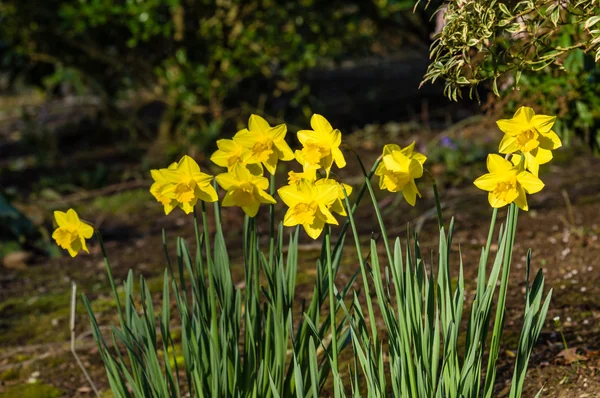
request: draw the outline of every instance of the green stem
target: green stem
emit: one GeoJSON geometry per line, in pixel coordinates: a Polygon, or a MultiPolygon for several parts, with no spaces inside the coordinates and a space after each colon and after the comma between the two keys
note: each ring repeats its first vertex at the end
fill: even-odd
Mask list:
{"type": "MultiPolygon", "coordinates": [[[[275,236],[275,205],[271,204],[269,207],[270,223],[270,231],[269,254],[269,269],[272,270],[274,256],[275,236]]],[[[274,196],[275,190],[275,175],[270,175],[270,189],[269,191],[271,196],[274,196]]]]}
{"type": "MultiPolygon", "coordinates": [[[[335,309],[336,307],[336,303],[334,287],[334,277],[331,254],[330,231],[329,225],[326,225],[325,230],[325,240],[326,250],[329,291],[330,311],[330,324],[332,337],[331,344],[332,349],[331,352],[331,366],[335,373],[338,373],[338,353],[337,338],[335,309]]],[[[340,396],[338,383],[334,382],[334,395],[336,398],[340,396]]]]}
{"type": "Polygon", "coordinates": [[[371,328],[373,341],[376,348],[379,343],[375,319],[375,315],[373,309],[368,280],[366,272],[366,268],[358,234],[352,212],[350,210],[350,205],[345,188],[342,186],[345,198],[346,206],[348,210],[348,217],[351,227],[359,260],[359,264],[363,281],[365,296],[368,308],[370,325],[371,328]]]}
{"type": "MultiPolygon", "coordinates": [[[[211,333],[214,345],[218,350],[219,345],[218,328],[218,323],[216,299],[216,293],[214,276],[215,276],[214,266],[211,252],[207,216],[206,204],[202,200],[201,204],[203,229],[204,229],[204,235],[205,251],[208,274],[209,288],[211,319],[211,333]]],[[[196,216],[195,208],[194,210],[194,215],[196,216]]]]}

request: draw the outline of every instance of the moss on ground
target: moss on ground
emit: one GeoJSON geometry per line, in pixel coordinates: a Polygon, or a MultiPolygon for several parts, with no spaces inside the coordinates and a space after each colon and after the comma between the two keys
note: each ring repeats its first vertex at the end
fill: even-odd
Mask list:
{"type": "Polygon", "coordinates": [[[56,398],[62,396],[62,392],[58,389],[50,385],[38,383],[34,383],[30,384],[20,385],[10,387],[4,392],[0,393],[0,398],[56,398]]]}

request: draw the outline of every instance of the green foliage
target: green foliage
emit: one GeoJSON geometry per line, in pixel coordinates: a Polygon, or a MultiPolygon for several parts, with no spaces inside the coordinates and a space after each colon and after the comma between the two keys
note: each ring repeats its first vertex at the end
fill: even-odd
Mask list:
{"type": "MultiPolygon", "coordinates": [[[[108,346],[89,302],[84,300],[113,394],[117,397],[200,396],[269,397],[318,397],[326,394],[345,398],[349,387],[353,396],[381,397],[393,391],[394,396],[421,397],[493,397],[494,391],[518,211],[513,203],[508,213],[506,226],[500,228],[496,255],[490,267],[488,260],[494,235],[497,209],[493,214],[486,246],[482,249],[474,299],[467,314],[462,258],[458,259],[458,281],[452,282],[450,252],[454,227],[452,221],[446,234],[437,189],[434,183],[440,230],[437,275],[421,253],[417,235],[408,237],[404,253],[397,238],[392,251],[370,180],[377,166],[377,161],[359,191],[354,206],[345,198],[348,215],[334,246],[330,241],[330,231],[326,228],[320,256],[316,263],[315,288],[309,304],[303,303],[300,316],[295,290],[298,261],[298,227],[286,242],[281,223],[276,232],[272,210],[268,253],[261,249],[258,227],[254,219],[245,218],[243,247],[244,287],[234,284],[230,259],[222,229],[219,202],[214,205],[216,232],[212,240],[207,222],[208,214],[203,203],[201,217],[193,216],[196,233],[195,251],[181,238],[177,239],[176,265],[171,263],[164,233],[163,237],[167,266],[164,276],[162,302],[157,314],[151,292],[142,276],[136,294],[132,271],[124,284],[125,302],[120,300],[103,244],[99,236],[107,270],[117,305],[120,327],[112,327],[110,335],[114,347],[108,346]],[[366,191],[371,196],[388,262],[380,259],[376,239],[371,239],[368,253],[364,254],[353,215],[366,191]],[[335,277],[339,269],[348,227],[354,236],[359,268],[340,291],[336,288],[335,277]],[[342,363],[341,353],[350,343],[354,349],[353,363],[342,363]],[[350,288],[361,274],[366,311],[357,291],[350,288]],[[383,332],[376,322],[375,304],[384,320],[383,332]],[[349,368],[351,385],[343,381],[340,369],[349,368]],[[467,315],[465,333],[461,329],[463,314],[467,315]],[[172,312],[171,299],[177,304],[172,312]]],[[[530,355],[543,327],[551,293],[544,298],[544,279],[541,270],[529,286],[530,259],[528,255],[525,313],[509,397],[520,397],[530,355]]]]}
{"type": "Polygon", "coordinates": [[[600,103],[600,16],[600,3],[596,0],[563,1],[547,0],[506,1],[464,0],[446,2],[438,11],[443,17],[443,26],[435,38],[431,51],[432,61],[423,82],[441,80],[445,81],[445,94],[454,101],[460,98],[464,88],[468,88],[470,95],[479,98],[478,85],[483,82],[490,82],[492,90],[497,96],[502,95],[512,102],[512,107],[516,108],[522,104],[515,103],[524,97],[537,104],[547,113],[559,115],[557,129],[568,144],[574,132],[578,132],[597,151],[600,143],[600,114],[597,110],[600,103]]]}
{"type": "MultiPolygon", "coordinates": [[[[0,28],[0,34],[9,50],[3,60],[5,68],[15,75],[26,74],[52,91],[65,82],[77,92],[99,94],[106,111],[119,113],[117,100],[134,100],[139,103],[158,101],[167,106],[156,128],[163,139],[173,134],[182,145],[202,147],[214,139],[225,121],[248,112],[245,108],[263,106],[265,98],[280,99],[275,107],[278,112],[309,92],[299,84],[302,73],[309,68],[372,52],[371,45],[380,38],[385,26],[401,26],[415,23],[411,13],[415,0],[371,1],[313,0],[290,1],[278,0],[145,0],[141,1],[125,0],[53,0],[40,3],[34,0],[7,0],[0,7],[4,18],[0,28]],[[246,94],[258,90],[266,97],[254,104],[246,94]]],[[[130,120],[135,114],[118,115],[129,121],[129,128],[144,130],[144,126],[130,120]]]]}

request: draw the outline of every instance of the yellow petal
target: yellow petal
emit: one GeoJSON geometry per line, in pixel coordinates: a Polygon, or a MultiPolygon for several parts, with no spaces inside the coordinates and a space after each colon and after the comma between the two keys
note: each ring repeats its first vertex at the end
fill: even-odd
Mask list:
{"type": "Polygon", "coordinates": [[[505,154],[516,152],[519,149],[516,138],[507,134],[505,134],[502,139],[499,145],[499,152],[505,154]]]}
{"type": "Polygon", "coordinates": [[[255,132],[267,132],[271,127],[267,121],[263,118],[260,116],[253,114],[252,114],[249,119],[248,126],[250,131],[255,132]]]}
{"type": "Polygon", "coordinates": [[[66,213],[66,215],[67,223],[74,228],[77,228],[80,224],[80,220],[78,214],[73,209],[69,209],[66,213]]]}
{"type": "Polygon", "coordinates": [[[538,115],[534,115],[531,119],[531,123],[539,133],[545,133],[550,132],[556,120],[556,116],[538,115]]]}
{"type": "Polygon", "coordinates": [[[67,215],[65,212],[59,211],[54,211],[54,217],[59,228],[60,227],[66,227],[68,224],[67,215]]]}
{"type": "Polygon", "coordinates": [[[284,216],[283,225],[289,227],[294,226],[299,224],[298,220],[296,218],[292,209],[293,208],[289,208],[284,216]]]}
{"type": "Polygon", "coordinates": [[[189,214],[193,212],[195,204],[197,203],[197,199],[193,199],[192,201],[185,203],[180,203],[178,204],[181,209],[187,214],[189,214]]]}
{"type": "Polygon", "coordinates": [[[507,171],[513,167],[512,163],[505,159],[501,156],[496,154],[489,154],[486,161],[487,165],[488,171],[492,173],[501,173],[507,171]]]}
{"type": "Polygon", "coordinates": [[[192,177],[197,184],[201,187],[211,185],[211,183],[214,177],[210,175],[205,173],[200,172],[192,175],[192,177]]]}
{"type": "Polygon", "coordinates": [[[546,133],[542,133],[538,138],[541,148],[551,150],[557,149],[561,147],[562,143],[558,135],[553,131],[549,131],[546,133]]]}
{"type": "Polygon", "coordinates": [[[92,226],[84,222],[81,222],[78,229],[79,234],[85,238],[85,239],[89,239],[93,236],[94,230],[92,226]]]}
{"type": "Polygon", "coordinates": [[[224,151],[229,152],[233,152],[239,149],[238,145],[240,145],[231,139],[221,139],[216,142],[218,148],[224,151]]]}
{"type": "Polygon", "coordinates": [[[539,164],[545,164],[551,161],[553,157],[552,152],[551,150],[544,149],[540,147],[538,147],[533,154],[538,165],[539,164]]]}
{"type": "Polygon", "coordinates": [[[259,188],[258,192],[259,198],[260,196],[260,201],[261,203],[270,204],[276,204],[276,200],[269,194],[263,190],[260,190],[259,188]]]}
{"type": "Polygon", "coordinates": [[[252,148],[256,142],[257,141],[256,136],[256,134],[251,132],[247,129],[243,129],[239,131],[234,135],[233,140],[240,145],[246,148],[252,148]]]}
{"type": "Polygon", "coordinates": [[[484,190],[485,191],[493,191],[496,187],[499,181],[497,176],[496,175],[489,173],[491,174],[485,174],[474,181],[474,185],[480,189],[484,190]]]}
{"type": "Polygon", "coordinates": [[[540,179],[531,173],[525,171],[517,174],[517,180],[528,194],[534,194],[542,190],[544,186],[544,184],[541,179],[540,179]]]}
{"type": "Polygon", "coordinates": [[[504,206],[508,204],[507,202],[494,195],[491,191],[488,195],[488,200],[490,204],[493,208],[499,208],[504,206]]]}
{"type": "Polygon", "coordinates": [[[333,129],[330,123],[321,115],[317,114],[312,115],[310,123],[313,130],[320,133],[328,133],[332,131],[333,129]]]}
{"type": "Polygon", "coordinates": [[[408,157],[412,157],[413,151],[416,143],[414,140],[412,143],[400,151],[404,154],[404,155],[408,157]]]}
{"type": "Polygon", "coordinates": [[[421,196],[418,190],[414,181],[415,180],[412,180],[404,186],[402,190],[403,196],[407,203],[414,207],[416,203],[416,197],[417,195],[421,196]]]}
{"type": "Polygon", "coordinates": [[[415,159],[411,159],[409,167],[409,172],[412,178],[418,178],[422,177],[423,173],[423,165],[415,159]]]}
{"type": "Polygon", "coordinates": [[[239,184],[239,181],[232,172],[228,172],[226,173],[222,173],[216,176],[216,180],[218,184],[222,188],[227,191],[230,191],[231,189],[239,184]]]}
{"type": "Polygon", "coordinates": [[[392,154],[393,152],[398,151],[402,151],[400,147],[401,146],[399,146],[395,144],[388,144],[384,146],[383,151],[383,156],[392,154]]]}
{"type": "Polygon", "coordinates": [[[211,155],[210,160],[217,165],[221,167],[225,167],[225,168],[229,166],[229,161],[232,156],[230,152],[226,152],[220,149],[216,151],[211,155]]]}
{"type": "Polygon", "coordinates": [[[499,129],[507,135],[512,136],[517,136],[524,128],[523,122],[518,120],[510,119],[501,119],[496,122],[499,129]]]}
{"type": "Polygon", "coordinates": [[[517,188],[519,196],[513,202],[520,208],[525,211],[528,211],[528,205],[526,197],[526,194],[522,187],[518,187],[520,188],[517,188]]]}
{"type": "Polygon", "coordinates": [[[330,145],[333,147],[338,147],[341,143],[342,138],[342,134],[339,129],[335,129],[331,135],[331,141],[330,145]]]}
{"type": "Polygon", "coordinates": [[[87,247],[85,239],[82,237],[79,238],[80,242],[81,249],[85,251],[85,252],[89,254],[89,251],[87,247]]]}
{"type": "Polygon", "coordinates": [[[521,155],[517,155],[520,157],[523,157],[525,161],[523,167],[518,167],[519,171],[524,171],[522,170],[526,169],[530,171],[536,176],[538,175],[539,171],[539,165],[535,157],[532,152],[522,152],[521,155]]]}
{"type": "Polygon", "coordinates": [[[273,141],[284,141],[285,136],[287,132],[287,128],[286,124],[280,124],[269,129],[268,132],[271,137],[273,141]]]}
{"type": "Polygon", "coordinates": [[[268,158],[263,164],[264,166],[271,175],[275,175],[278,161],[278,156],[276,151],[272,151],[268,158]]]}
{"type": "Polygon", "coordinates": [[[346,161],[342,152],[339,148],[332,148],[332,156],[338,168],[344,168],[346,165],[346,161]]]}
{"type": "Polygon", "coordinates": [[[316,217],[314,221],[311,225],[307,224],[302,225],[304,229],[310,238],[311,237],[312,239],[316,239],[319,237],[323,230],[325,225],[324,221],[316,217]]]}
{"type": "Polygon", "coordinates": [[[177,170],[178,170],[189,176],[193,175],[195,173],[200,173],[200,168],[194,159],[186,155],[184,155],[181,159],[178,164],[177,170]]]}
{"type": "Polygon", "coordinates": [[[297,137],[300,142],[303,146],[305,146],[311,143],[317,142],[319,137],[314,131],[310,130],[301,130],[297,132],[297,137]]]}
{"type": "Polygon", "coordinates": [[[215,202],[218,200],[218,196],[216,191],[212,185],[209,185],[204,187],[200,187],[200,194],[198,195],[198,199],[210,203],[215,202]]]}
{"type": "Polygon", "coordinates": [[[532,119],[535,115],[535,111],[531,107],[521,106],[515,113],[513,117],[513,119],[517,120],[523,123],[530,123],[532,119]]]}
{"type": "Polygon", "coordinates": [[[338,225],[338,222],[333,215],[325,205],[319,204],[319,211],[324,219],[325,222],[329,224],[338,225]]]}
{"type": "Polygon", "coordinates": [[[172,200],[171,202],[164,204],[164,207],[165,215],[169,215],[172,210],[176,207],[177,203],[176,201],[172,200]]]}
{"type": "Polygon", "coordinates": [[[422,154],[417,152],[413,152],[412,157],[412,158],[416,160],[423,165],[427,159],[427,157],[426,156],[422,154]]]}
{"type": "Polygon", "coordinates": [[[273,143],[277,151],[277,155],[281,161],[289,161],[294,160],[294,154],[289,146],[284,140],[279,140],[281,141],[274,141],[273,143]]]}
{"type": "Polygon", "coordinates": [[[336,184],[327,184],[329,185],[324,185],[320,187],[317,191],[317,195],[314,196],[314,200],[319,204],[323,204],[328,206],[332,204],[338,197],[338,188],[336,184]]]}
{"type": "Polygon", "coordinates": [[[248,217],[255,217],[257,214],[260,206],[260,202],[253,202],[246,206],[242,206],[242,209],[248,217]]]}
{"type": "Polygon", "coordinates": [[[295,185],[287,185],[278,189],[278,195],[287,206],[291,208],[295,206],[296,204],[304,202],[305,198],[295,185]]]}
{"type": "Polygon", "coordinates": [[[345,209],[342,203],[342,200],[338,198],[331,206],[330,209],[331,211],[336,213],[342,216],[346,216],[347,214],[345,209]]]}
{"type": "Polygon", "coordinates": [[[263,174],[263,169],[262,164],[258,163],[254,164],[250,164],[246,165],[247,168],[250,173],[256,176],[262,176],[263,174]]]}

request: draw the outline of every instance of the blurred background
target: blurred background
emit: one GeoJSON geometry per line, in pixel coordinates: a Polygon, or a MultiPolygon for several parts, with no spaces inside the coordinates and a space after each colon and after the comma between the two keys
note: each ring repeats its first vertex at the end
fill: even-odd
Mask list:
{"type": "MultiPolygon", "coordinates": [[[[90,256],[69,262],[51,240],[53,210],[72,207],[102,230],[122,276],[130,266],[138,272],[160,275],[163,269],[154,252],[140,253],[158,241],[162,227],[186,234],[185,220],[179,215],[167,219],[149,194],[150,168],[162,167],[185,154],[191,155],[211,174],[220,170],[207,162],[218,138],[230,137],[246,125],[249,115],[257,112],[272,123],[287,123],[289,144],[295,145],[295,131],[306,127],[313,112],[325,115],[356,151],[375,159],[384,143],[395,142],[403,146],[414,140],[445,191],[458,197],[484,169],[485,156],[496,149],[500,136],[493,121],[510,115],[522,104],[559,117],[555,127],[567,149],[556,152],[556,167],[583,156],[585,160],[577,165],[593,175],[600,138],[600,70],[592,55],[573,50],[563,61],[563,71],[549,70],[522,74],[519,90],[514,90],[509,78],[497,84],[502,96],[495,96],[491,86],[478,86],[479,102],[467,97],[455,103],[445,97],[443,81],[420,86],[427,69],[432,38],[442,27],[439,0],[430,1],[428,7],[411,0],[1,0],[0,5],[0,264],[0,353],[0,380],[23,380],[23,372],[9,365],[17,353],[26,364],[36,355],[4,349],[34,344],[64,341],[69,280],[78,280],[88,292],[98,292],[97,309],[111,308],[108,299],[101,300],[106,285],[98,275],[99,249],[92,244],[90,256]],[[32,323],[25,322],[23,313],[33,314],[32,323]],[[63,325],[59,334],[49,325],[63,325]]],[[[549,39],[567,45],[577,34],[566,27],[549,39]]],[[[563,204],[564,179],[555,183],[557,194],[541,202],[563,204]]],[[[423,207],[402,211],[400,221],[410,221],[432,205],[427,203],[423,207]]],[[[598,185],[583,187],[583,195],[597,195],[598,185]]],[[[48,397],[77,392],[61,386],[61,394],[50,391],[48,397]]],[[[570,211],[567,224],[576,224],[578,215],[570,211]]],[[[77,370],[61,362],[57,365],[77,375],[77,370]]],[[[590,174],[578,173],[581,178],[591,182],[590,174]]]]}

